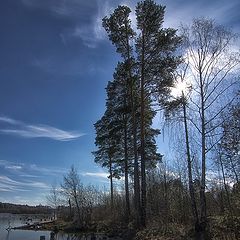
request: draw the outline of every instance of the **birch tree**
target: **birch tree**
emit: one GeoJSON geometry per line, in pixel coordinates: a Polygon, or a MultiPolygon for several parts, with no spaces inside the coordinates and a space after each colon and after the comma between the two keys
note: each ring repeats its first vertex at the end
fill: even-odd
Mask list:
{"type": "Polygon", "coordinates": [[[234,100],[236,96],[235,87],[239,78],[237,74],[239,66],[239,52],[234,51],[235,47],[234,42],[236,35],[224,27],[215,23],[213,20],[203,18],[194,20],[191,26],[186,27],[182,27],[184,42],[186,49],[185,55],[188,66],[187,73],[185,78],[192,82],[192,94],[189,99],[190,111],[189,119],[192,128],[194,127],[199,137],[197,140],[201,150],[201,168],[200,191],[200,219],[201,231],[204,237],[207,222],[206,201],[205,191],[206,189],[206,169],[209,152],[220,142],[220,130],[221,123],[220,116],[224,109],[230,105],[234,100]]]}

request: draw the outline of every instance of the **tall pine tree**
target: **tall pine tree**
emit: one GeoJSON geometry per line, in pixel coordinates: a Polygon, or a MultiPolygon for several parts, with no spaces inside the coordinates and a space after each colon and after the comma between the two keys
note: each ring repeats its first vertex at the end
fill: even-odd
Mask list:
{"type": "Polygon", "coordinates": [[[165,7],[157,4],[151,0],[146,0],[139,3],[136,8],[136,13],[138,33],[137,35],[132,28],[129,15],[131,11],[127,6],[119,6],[110,17],[103,18],[103,25],[108,34],[109,38],[116,47],[116,51],[121,54],[124,61],[121,71],[114,77],[121,76],[120,78],[125,81],[125,85],[126,89],[124,97],[122,99],[122,103],[129,108],[131,113],[130,122],[125,122],[125,130],[130,126],[131,131],[127,131],[123,134],[126,138],[125,147],[125,158],[129,158],[128,141],[132,142],[134,161],[134,193],[135,217],[137,225],[145,226],[146,222],[146,169],[156,166],[156,163],[161,159],[161,155],[157,153],[157,149],[155,140],[155,136],[160,132],[151,128],[152,121],[156,113],[151,106],[155,96],[159,100],[167,97],[170,88],[173,84],[173,79],[172,74],[178,64],[179,58],[174,56],[174,52],[180,42],[180,38],[176,36],[176,30],[162,28],[165,7]]]}
{"type": "Polygon", "coordinates": [[[157,93],[158,99],[162,101],[163,99],[167,98],[170,92],[170,87],[173,86],[173,73],[179,63],[179,59],[174,53],[180,42],[180,38],[176,36],[176,30],[170,29],[163,29],[162,25],[164,19],[165,7],[157,4],[151,0],[146,0],[138,3],[136,8],[137,26],[139,33],[136,39],[136,47],[137,59],[138,73],[140,84],[140,109],[141,148],[140,154],[141,158],[141,225],[145,227],[146,221],[146,148],[146,143],[147,135],[146,128],[147,120],[149,117],[146,110],[152,103],[153,93],[157,93]]]}

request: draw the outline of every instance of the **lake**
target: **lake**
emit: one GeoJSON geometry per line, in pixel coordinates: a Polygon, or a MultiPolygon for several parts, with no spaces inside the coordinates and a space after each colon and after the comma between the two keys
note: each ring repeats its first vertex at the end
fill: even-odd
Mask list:
{"type": "MultiPolygon", "coordinates": [[[[9,226],[12,227],[18,227],[24,225],[26,225],[28,222],[32,224],[32,223],[41,221],[43,218],[47,218],[47,216],[37,215],[29,215],[23,214],[25,215],[16,214],[0,213],[0,239],[3,240],[40,240],[40,236],[45,236],[45,240],[50,240],[50,231],[46,231],[24,230],[12,230],[8,231],[6,230],[9,226]]],[[[86,234],[75,236],[77,235],[62,233],[61,232],[56,235],[55,236],[54,240],[123,240],[120,238],[110,238],[101,234],[96,234],[92,235],[86,234]]]]}

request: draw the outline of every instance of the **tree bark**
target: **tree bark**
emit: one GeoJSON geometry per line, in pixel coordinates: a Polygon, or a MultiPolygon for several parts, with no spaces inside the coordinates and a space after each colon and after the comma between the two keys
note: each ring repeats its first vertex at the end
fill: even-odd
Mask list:
{"type": "Polygon", "coordinates": [[[140,121],[141,128],[140,126],[141,134],[141,226],[144,227],[146,226],[146,180],[145,161],[145,87],[145,41],[144,30],[143,28],[142,35],[142,44],[141,63],[141,83],[140,87],[141,93],[141,123],[140,121]]]}
{"type": "Polygon", "coordinates": [[[138,158],[137,145],[136,126],[135,106],[134,102],[133,85],[134,84],[131,84],[131,110],[133,129],[133,139],[134,157],[134,202],[136,217],[135,222],[136,220],[136,226],[139,227],[140,215],[140,193],[139,174],[139,169],[138,158]]]}
{"type": "Polygon", "coordinates": [[[77,192],[75,192],[74,199],[76,204],[78,216],[79,223],[79,227],[82,219],[81,218],[81,213],[78,201],[77,196],[77,192]]]}
{"type": "Polygon", "coordinates": [[[124,160],[125,178],[125,201],[126,207],[125,212],[126,220],[128,223],[129,219],[130,211],[129,192],[129,188],[128,173],[128,156],[127,133],[127,122],[125,118],[124,135],[124,160]]]}
{"type": "Polygon", "coordinates": [[[191,157],[189,140],[188,127],[187,121],[186,104],[184,100],[184,93],[182,93],[183,99],[183,106],[184,120],[185,138],[186,147],[187,159],[188,174],[189,184],[189,190],[191,201],[191,203],[192,213],[195,220],[195,230],[198,231],[199,227],[199,219],[197,207],[196,201],[194,188],[192,176],[192,170],[191,157]]]}
{"type": "Polygon", "coordinates": [[[230,199],[229,192],[227,187],[225,174],[222,160],[221,155],[220,153],[219,156],[219,160],[221,168],[223,178],[224,186],[226,192],[228,204],[228,208],[230,212],[231,216],[232,214],[232,209],[230,199]]]}
{"type": "MultiPolygon", "coordinates": [[[[127,59],[129,66],[129,82],[128,82],[130,86],[130,101],[131,109],[132,125],[133,141],[134,161],[134,202],[136,218],[135,219],[137,228],[139,226],[140,214],[140,194],[139,173],[138,155],[137,148],[137,137],[136,116],[136,112],[135,101],[134,96],[135,98],[134,89],[134,81],[132,73],[131,58],[129,41],[129,37],[127,33],[126,35],[127,41],[127,59]]],[[[126,29],[126,33],[127,31],[127,20],[125,23],[126,29]]]]}
{"type": "Polygon", "coordinates": [[[111,203],[111,210],[113,210],[113,180],[112,165],[112,160],[110,156],[109,159],[109,167],[110,181],[110,189],[111,203]]]}
{"type": "Polygon", "coordinates": [[[206,207],[206,198],[205,194],[206,180],[206,129],[205,122],[206,124],[205,113],[205,107],[204,90],[204,86],[202,74],[201,66],[199,66],[200,90],[200,97],[201,101],[200,105],[201,111],[201,158],[202,162],[201,166],[202,170],[201,175],[200,194],[200,218],[201,230],[204,237],[206,234],[206,226],[207,222],[206,207]]]}

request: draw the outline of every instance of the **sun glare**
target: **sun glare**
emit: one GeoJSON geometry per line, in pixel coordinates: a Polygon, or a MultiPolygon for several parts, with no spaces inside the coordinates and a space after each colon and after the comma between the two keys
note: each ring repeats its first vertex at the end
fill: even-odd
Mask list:
{"type": "Polygon", "coordinates": [[[175,97],[179,97],[183,94],[182,93],[186,94],[189,88],[190,84],[189,84],[185,81],[180,81],[182,80],[178,81],[172,89],[172,96],[175,97]]]}

